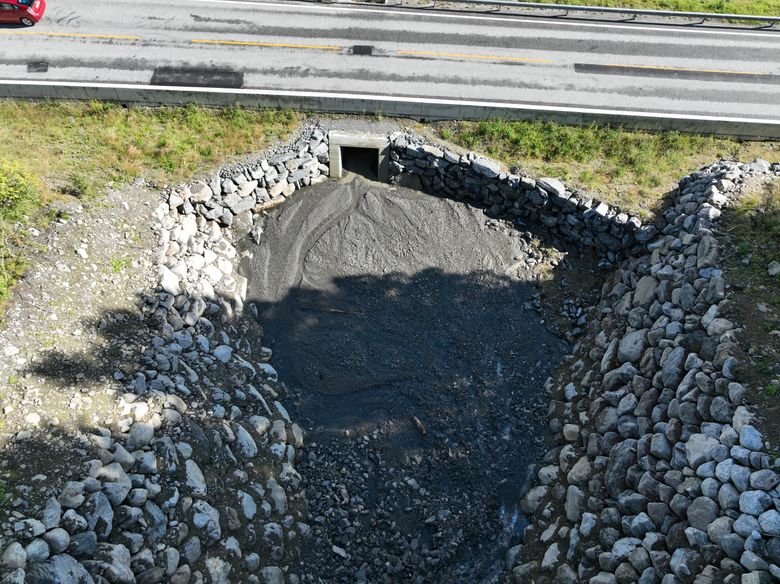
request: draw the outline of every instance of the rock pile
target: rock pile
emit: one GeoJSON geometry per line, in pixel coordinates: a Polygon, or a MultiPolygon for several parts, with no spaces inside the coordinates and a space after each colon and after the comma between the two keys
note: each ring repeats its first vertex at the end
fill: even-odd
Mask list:
{"type": "Polygon", "coordinates": [[[722,316],[728,288],[718,264],[717,223],[722,210],[750,177],[780,172],[780,166],[757,161],[752,164],[717,163],[683,179],[658,237],[647,244],[645,253],[625,260],[605,283],[588,335],[577,346],[570,367],[551,383],[550,426],[558,443],[547,453],[537,474],[538,483],[525,495],[523,510],[533,519],[525,534],[527,549],[518,554],[513,573],[515,582],[665,583],[682,582],[766,582],[780,577],[780,478],[744,400],[746,390],[737,380],[736,324],[722,316]]]}
{"type": "Polygon", "coordinates": [[[307,137],[249,167],[231,167],[207,181],[198,181],[170,192],[154,213],[159,225],[159,291],[146,296],[141,319],[151,326],[149,343],[135,362],[115,373],[115,379],[126,383],[127,392],[119,398],[116,427],[102,428],[84,437],[84,448],[96,456],[86,463],[83,477],[57,488],[34,517],[15,512],[16,520],[10,527],[11,541],[0,555],[2,583],[147,583],[232,582],[295,583],[299,578],[290,570],[299,554],[299,540],[308,534],[300,476],[295,468],[296,453],[303,445],[303,433],[280,402],[283,392],[269,363],[272,351],[252,344],[261,334],[249,323],[233,319],[244,307],[246,281],[234,271],[237,258],[235,239],[253,232],[257,213],[301,187],[324,179],[328,149],[324,134],[315,127],[307,137]]]}

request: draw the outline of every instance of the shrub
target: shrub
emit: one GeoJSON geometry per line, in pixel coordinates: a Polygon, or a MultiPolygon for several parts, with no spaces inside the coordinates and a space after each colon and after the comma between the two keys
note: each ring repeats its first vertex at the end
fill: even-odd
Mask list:
{"type": "Polygon", "coordinates": [[[3,223],[19,221],[35,208],[38,201],[38,189],[37,180],[24,170],[16,163],[0,161],[0,219],[3,223]]]}

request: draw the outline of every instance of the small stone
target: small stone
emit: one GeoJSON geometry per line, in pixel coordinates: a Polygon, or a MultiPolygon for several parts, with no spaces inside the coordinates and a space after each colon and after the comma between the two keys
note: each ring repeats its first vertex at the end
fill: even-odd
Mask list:
{"type": "Polygon", "coordinates": [[[772,499],[765,491],[745,491],[740,495],[739,504],[740,511],[749,515],[758,516],[772,506],[772,499]]]}
{"type": "Polygon", "coordinates": [[[54,498],[49,498],[46,503],[42,515],[42,522],[47,530],[59,526],[62,512],[62,507],[58,500],[54,498]]]}
{"type": "Polygon", "coordinates": [[[181,294],[181,290],[179,277],[174,274],[170,269],[163,265],[159,266],[160,287],[163,291],[174,296],[181,294]]]}
{"type": "Polygon", "coordinates": [[[560,181],[556,179],[552,178],[543,177],[536,180],[536,184],[543,189],[549,193],[555,195],[559,197],[564,197],[566,190],[564,184],[560,181]]]}
{"type": "Polygon", "coordinates": [[[67,550],[69,554],[78,559],[88,558],[92,556],[97,547],[97,535],[91,531],[86,531],[71,536],[70,543],[67,550]]]}
{"type": "Polygon", "coordinates": [[[203,500],[198,500],[191,506],[194,512],[193,519],[193,523],[198,529],[202,529],[211,544],[215,543],[221,538],[221,531],[219,511],[207,503],[203,500]]]}
{"type": "Polygon", "coordinates": [[[557,543],[553,543],[553,544],[549,546],[544,555],[541,564],[541,568],[544,570],[552,570],[558,565],[559,561],[560,552],[559,547],[557,543]]]}
{"type": "Polygon", "coordinates": [[[64,552],[68,547],[70,543],[70,536],[66,530],[62,528],[56,528],[49,531],[43,535],[43,539],[48,543],[52,555],[55,555],[64,552]]]}
{"type": "Polygon", "coordinates": [[[752,489],[768,491],[772,490],[776,486],[780,483],[780,478],[773,470],[767,469],[763,469],[752,473],[749,480],[752,489]]]}
{"type": "Polygon", "coordinates": [[[751,550],[745,550],[741,557],[740,562],[747,570],[754,571],[767,571],[769,567],[767,563],[759,556],[751,550]]]}
{"type": "Polygon", "coordinates": [[[49,558],[50,552],[49,547],[45,540],[38,538],[36,538],[25,547],[25,551],[27,555],[27,560],[30,562],[42,562],[49,558]]]}
{"type": "Polygon", "coordinates": [[[192,489],[192,494],[198,497],[205,497],[207,493],[207,487],[204,476],[196,462],[190,458],[185,461],[186,473],[186,485],[192,489]]]}
{"type": "Polygon", "coordinates": [[[285,584],[284,573],[280,568],[276,566],[270,566],[262,568],[261,572],[262,580],[262,584],[285,584]]]}
{"type": "Polygon", "coordinates": [[[761,530],[765,535],[774,536],[780,536],[780,513],[773,509],[770,509],[761,514],[758,518],[758,520],[761,530]]]}
{"type": "Polygon", "coordinates": [[[711,523],[719,516],[720,511],[718,503],[708,497],[697,497],[688,508],[687,513],[688,520],[691,526],[701,531],[706,532],[711,523]]]}
{"type": "Polygon", "coordinates": [[[17,542],[12,542],[5,550],[0,558],[0,562],[6,569],[13,570],[18,568],[25,569],[27,558],[27,553],[21,544],[17,542]]]}
{"type": "Polygon", "coordinates": [[[743,425],[739,431],[739,437],[740,445],[753,451],[758,451],[762,449],[763,445],[763,441],[760,432],[754,427],[750,425],[743,425]]]}
{"type": "Polygon", "coordinates": [[[44,524],[36,519],[25,519],[14,523],[14,532],[20,539],[25,540],[40,536],[46,531],[44,524]]]}
{"type": "Polygon", "coordinates": [[[618,359],[621,363],[630,362],[635,363],[641,358],[645,350],[646,344],[646,334],[645,330],[638,330],[630,333],[623,337],[620,342],[618,348],[618,359]]]}
{"type": "Polygon", "coordinates": [[[149,444],[152,440],[154,436],[154,428],[151,423],[141,422],[135,422],[130,429],[130,436],[129,445],[132,450],[140,449],[149,444]]]}
{"type": "Polygon", "coordinates": [[[257,455],[258,451],[257,445],[249,432],[243,428],[239,423],[236,428],[236,449],[241,456],[245,458],[253,458],[257,455]]]}
{"type": "Polygon", "coordinates": [[[213,350],[213,354],[219,361],[223,363],[227,363],[231,359],[232,353],[232,348],[227,345],[219,345],[213,350]]]}
{"type": "Polygon", "coordinates": [[[717,440],[704,434],[692,434],[689,438],[685,445],[686,456],[691,468],[696,469],[702,464],[711,460],[713,450],[720,444],[717,440]]]}

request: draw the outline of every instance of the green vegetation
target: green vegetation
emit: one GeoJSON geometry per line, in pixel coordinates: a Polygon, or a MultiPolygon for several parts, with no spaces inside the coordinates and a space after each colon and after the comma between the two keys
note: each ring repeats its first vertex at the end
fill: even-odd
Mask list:
{"type": "MultiPolygon", "coordinates": [[[[689,12],[706,12],[724,14],[746,14],[768,16],[776,16],[780,14],[780,0],[550,0],[550,2],[572,5],[584,5],[644,9],[653,9],[689,12]]],[[[549,0],[539,0],[545,2],[549,0]]]]}
{"type": "MultiPolygon", "coordinates": [[[[732,252],[740,261],[734,268],[735,275],[740,283],[751,292],[756,291],[761,297],[756,299],[780,310],[780,274],[773,277],[768,275],[767,266],[772,262],[780,262],[780,181],[774,181],[745,195],[737,205],[727,212],[724,227],[730,236],[732,244],[732,252]]],[[[780,323],[764,317],[764,328],[770,331],[780,327],[780,323]]]]}
{"type": "Polygon", "coordinates": [[[780,181],[776,180],[746,192],[736,205],[725,210],[722,231],[727,237],[723,252],[727,282],[739,293],[732,295],[726,307],[726,316],[744,327],[738,335],[746,355],[739,370],[739,377],[751,392],[751,400],[761,406],[767,417],[765,426],[772,444],[780,445],[780,408],[776,399],[780,392],[780,276],[769,276],[768,268],[772,261],[780,261],[780,181]]]}
{"type": "Polygon", "coordinates": [[[681,177],[718,158],[725,157],[748,161],[758,157],[774,160],[780,159],[780,151],[771,144],[759,142],[747,142],[673,132],[653,133],[598,126],[576,127],[549,122],[491,120],[478,122],[461,122],[436,125],[438,137],[496,158],[533,176],[545,175],[562,178],[572,187],[589,191],[596,197],[647,218],[681,177]]]}
{"type": "Polygon", "coordinates": [[[112,258],[110,261],[111,273],[117,274],[121,272],[125,269],[131,266],[132,262],[131,258],[112,258]]]}
{"type": "Polygon", "coordinates": [[[0,157],[0,302],[7,299],[12,285],[25,269],[26,263],[18,250],[25,240],[30,219],[40,206],[38,181],[17,163],[5,161],[0,157]]]}
{"type": "Polygon", "coordinates": [[[774,181],[748,194],[742,198],[737,206],[730,210],[727,222],[728,231],[732,234],[735,244],[744,255],[750,253],[754,260],[760,260],[751,264],[768,263],[772,261],[780,261],[780,250],[777,246],[780,241],[780,182],[774,181]]]}
{"type": "Polygon", "coordinates": [[[181,180],[220,162],[264,148],[271,141],[287,135],[299,122],[300,116],[292,112],[269,110],[258,111],[233,108],[214,110],[196,106],[151,108],[137,107],[129,108],[104,102],[76,103],[59,102],[37,103],[4,100],[0,105],[0,159],[24,164],[41,176],[45,187],[54,192],[88,196],[98,193],[109,183],[126,182],[141,176],[152,181],[172,181],[181,180]]]}
{"type": "Polygon", "coordinates": [[[0,303],[7,299],[12,285],[21,275],[25,267],[24,252],[28,226],[42,227],[57,214],[47,211],[47,205],[64,197],[73,196],[94,204],[105,187],[126,183],[138,177],[159,183],[177,182],[224,161],[265,148],[271,141],[286,137],[298,123],[302,116],[288,111],[228,109],[216,110],[192,106],[176,108],[129,108],[107,103],[39,103],[0,101],[0,303]]]}

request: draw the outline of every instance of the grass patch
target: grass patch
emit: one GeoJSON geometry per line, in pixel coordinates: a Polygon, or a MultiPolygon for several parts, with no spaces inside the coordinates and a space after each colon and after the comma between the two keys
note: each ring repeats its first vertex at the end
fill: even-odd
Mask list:
{"type": "MultiPolygon", "coordinates": [[[[724,227],[730,237],[732,257],[738,261],[734,269],[735,275],[743,287],[758,294],[757,300],[780,310],[780,274],[771,277],[767,271],[771,262],[780,262],[780,181],[775,180],[760,188],[746,194],[737,205],[727,212],[724,227]]],[[[764,328],[768,330],[780,328],[780,323],[764,319],[764,328]]]]}
{"type": "Polygon", "coordinates": [[[125,269],[130,267],[133,261],[129,258],[111,258],[110,263],[111,273],[117,274],[121,272],[125,269]]]}
{"type": "Polygon", "coordinates": [[[228,109],[214,110],[196,106],[147,108],[141,107],[128,108],[104,102],[80,103],[57,102],[39,103],[1,100],[0,105],[0,303],[8,298],[12,284],[23,274],[25,266],[24,251],[27,229],[31,225],[42,227],[57,214],[45,212],[47,204],[64,196],[73,196],[94,204],[107,186],[116,186],[140,177],[159,183],[179,182],[221,162],[263,149],[272,141],[286,137],[299,123],[301,115],[288,111],[228,109]]]}
{"type": "Polygon", "coordinates": [[[780,0],[599,0],[595,2],[591,0],[556,0],[556,3],[571,5],[583,5],[627,8],[668,10],[688,12],[706,12],[724,14],[747,14],[765,16],[777,16],[780,12],[780,0]]]}
{"type": "Polygon", "coordinates": [[[780,262],[780,180],[775,180],[745,193],[735,206],[725,209],[722,226],[725,243],[723,253],[726,279],[737,292],[731,296],[726,306],[726,316],[742,326],[739,339],[745,355],[739,378],[748,387],[750,401],[758,405],[766,417],[764,429],[776,449],[780,444],[780,405],[777,398],[780,393],[780,276],[769,276],[768,267],[773,261],[780,262]]]}
{"type": "Polygon", "coordinates": [[[772,143],[748,142],[673,132],[652,133],[591,125],[583,127],[561,125],[553,122],[497,120],[473,122],[442,123],[434,126],[438,137],[498,159],[533,176],[547,175],[562,178],[571,187],[590,191],[598,198],[645,218],[656,208],[663,196],[673,188],[681,177],[709,162],[724,157],[742,160],[752,160],[758,157],[773,160],[780,159],[780,152],[772,143]]]}
{"type": "Polygon", "coordinates": [[[766,262],[780,261],[780,251],[777,246],[780,241],[780,181],[772,181],[761,188],[749,193],[740,200],[739,204],[730,211],[726,226],[739,250],[745,254],[749,253],[766,262]]]}
{"type": "Polygon", "coordinates": [[[87,197],[99,192],[111,183],[126,182],[138,177],[160,182],[182,180],[219,162],[262,149],[271,141],[288,135],[300,120],[300,116],[291,111],[228,109],[214,110],[196,106],[147,108],[143,107],[128,108],[104,102],[76,103],[61,102],[33,103],[18,101],[1,101],[0,106],[0,159],[26,164],[43,178],[44,186],[55,192],[64,192],[87,197]]]}
{"type": "Polygon", "coordinates": [[[26,262],[21,252],[28,235],[27,229],[33,216],[38,210],[41,204],[38,181],[17,163],[5,161],[0,156],[0,303],[6,300],[14,283],[24,271],[26,262]]]}

